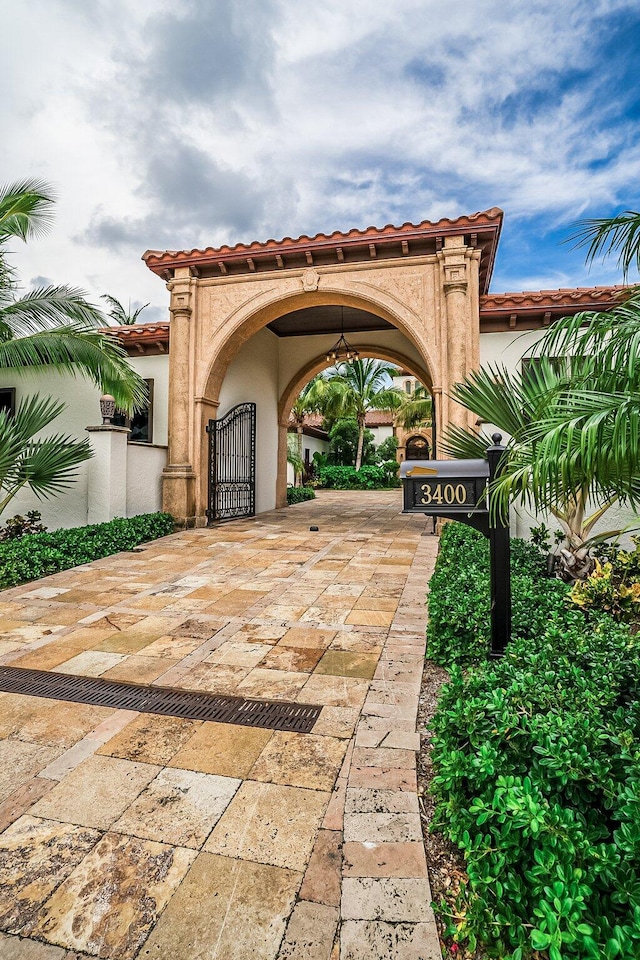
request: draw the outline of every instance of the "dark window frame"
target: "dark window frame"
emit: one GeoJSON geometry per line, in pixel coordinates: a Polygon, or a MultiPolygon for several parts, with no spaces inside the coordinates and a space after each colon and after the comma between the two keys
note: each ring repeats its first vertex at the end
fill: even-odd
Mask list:
{"type": "Polygon", "coordinates": [[[0,388],[0,411],[5,409],[9,411],[9,415],[13,417],[15,415],[16,403],[16,387],[7,387],[3,388],[0,388]],[[5,402],[8,398],[8,404],[5,402]]]}
{"type": "Polygon", "coordinates": [[[144,410],[130,418],[117,411],[113,421],[114,425],[127,427],[132,431],[127,438],[129,443],[136,443],[153,444],[154,387],[155,383],[154,378],[145,379],[148,393],[147,403],[144,410]],[[138,438],[132,434],[136,429],[136,420],[146,415],[147,421],[146,429],[147,435],[146,439],[138,438]]]}

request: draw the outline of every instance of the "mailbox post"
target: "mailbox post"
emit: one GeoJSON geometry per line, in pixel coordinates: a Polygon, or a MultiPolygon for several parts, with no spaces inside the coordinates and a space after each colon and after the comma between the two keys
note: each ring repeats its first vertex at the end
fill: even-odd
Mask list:
{"type": "Polygon", "coordinates": [[[471,526],[483,533],[489,539],[490,549],[491,589],[491,636],[490,657],[497,658],[503,655],[511,634],[510,530],[508,522],[497,521],[492,525],[490,521],[487,487],[497,474],[504,448],[501,444],[502,435],[493,434],[493,445],[487,448],[487,460],[462,460],[406,461],[401,464],[400,476],[403,483],[404,513],[419,513],[458,521],[471,526]]]}

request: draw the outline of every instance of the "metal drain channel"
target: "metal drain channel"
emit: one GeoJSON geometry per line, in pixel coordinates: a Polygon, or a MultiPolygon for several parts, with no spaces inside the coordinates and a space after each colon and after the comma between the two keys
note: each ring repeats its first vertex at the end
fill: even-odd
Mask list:
{"type": "Polygon", "coordinates": [[[277,730],[310,733],[321,711],[322,706],[284,702],[251,700],[164,687],[151,687],[116,681],[0,665],[0,691],[39,697],[191,719],[204,720],[277,730]]]}

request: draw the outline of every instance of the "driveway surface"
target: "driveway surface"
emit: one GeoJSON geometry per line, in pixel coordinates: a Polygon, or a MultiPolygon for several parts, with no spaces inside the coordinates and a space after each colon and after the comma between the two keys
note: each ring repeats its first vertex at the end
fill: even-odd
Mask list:
{"type": "Polygon", "coordinates": [[[322,493],[316,501],[210,529],[184,531],[121,554],[0,593],[0,663],[63,673],[323,706],[312,732],[307,734],[156,715],[5,693],[0,694],[0,955],[3,960],[61,960],[89,956],[120,960],[435,960],[440,957],[421,833],[415,770],[416,718],[424,653],[425,593],[438,545],[429,519],[401,514],[400,491],[322,493]]]}

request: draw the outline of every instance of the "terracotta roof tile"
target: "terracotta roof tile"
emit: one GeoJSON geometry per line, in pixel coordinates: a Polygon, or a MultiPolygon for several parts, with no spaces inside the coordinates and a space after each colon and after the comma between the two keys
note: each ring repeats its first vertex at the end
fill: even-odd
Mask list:
{"type": "Polygon", "coordinates": [[[562,288],[551,290],[515,292],[496,294],[487,294],[480,297],[480,311],[496,310],[530,306],[537,308],[545,306],[556,307],[565,305],[573,307],[578,304],[612,304],[629,287],[622,285],[604,286],[569,288],[562,288]]]}
{"type": "Polygon", "coordinates": [[[171,263],[196,259],[215,258],[239,253],[243,255],[248,253],[278,251],[284,251],[288,248],[298,246],[344,243],[350,241],[367,241],[377,238],[383,239],[397,235],[415,232],[444,233],[466,228],[472,228],[502,220],[503,212],[500,208],[495,207],[488,210],[453,219],[443,218],[434,223],[426,220],[416,225],[410,222],[406,222],[400,226],[389,224],[382,228],[371,226],[361,230],[354,228],[347,232],[334,231],[330,234],[319,233],[311,237],[303,235],[297,238],[286,237],[280,240],[254,241],[249,244],[239,243],[233,246],[211,247],[179,251],[165,251],[147,250],[141,258],[149,265],[162,262],[171,263]]]}

